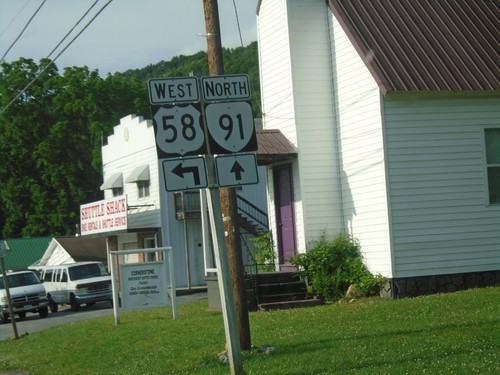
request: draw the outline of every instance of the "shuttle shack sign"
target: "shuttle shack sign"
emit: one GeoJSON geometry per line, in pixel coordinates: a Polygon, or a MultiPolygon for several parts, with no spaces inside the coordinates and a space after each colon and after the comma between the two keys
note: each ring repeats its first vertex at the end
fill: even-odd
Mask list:
{"type": "Polygon", "coordinates": [[[114,231],[127,230],[127,203],[126,196],[120,196],[109,199],[99,201],[83,205],[80,206],[80,219],[81,221],[80,232],[82,236],[114,231]]]}

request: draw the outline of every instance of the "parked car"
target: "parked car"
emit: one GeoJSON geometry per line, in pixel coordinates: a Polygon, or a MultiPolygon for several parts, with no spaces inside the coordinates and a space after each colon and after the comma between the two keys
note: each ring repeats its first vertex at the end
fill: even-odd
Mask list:
{"type": "Polygon", "coordinates": [[[58,304],[70,304],[73,311],[77,311],[82,303],[89,306],[101,301],[108,301],[112,303],[113,298],[110,274],[101,262],[78,262],[74,263],[54,266],[45,266],[41,272],[41,277],[48,295],[49,307],[52,312],[58,312],[58,304]]]}
{"type": "MultiPolygon", "coordinates": [[[[13,312],[21,318],[25,318],[27,312],[38,313],[42,319],[48,316],[48,301],[45,288],[33,271],[20,271],[18,272],[10,272],[6,274],[8,283],[10,296],[13,308],[13,312]]],[[[7,295],[4,283],[3,275],[0,275],[0,305],[1,319],[2,323],[8,322],[10,312],[7,295]]]]}

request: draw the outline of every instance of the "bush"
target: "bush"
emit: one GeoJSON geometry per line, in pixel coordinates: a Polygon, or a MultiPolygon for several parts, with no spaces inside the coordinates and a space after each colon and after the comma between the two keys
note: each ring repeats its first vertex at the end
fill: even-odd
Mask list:
{"type": "Polygon", "coordinates": [[[274,244],[273,237],[271,232],[262,232],[257,236],[250,239],[257,250],[252,253],[256,261],[257,265],[259,271],[264,272],[270,272],[275,271],[275,257],[274,244]]]}
{"type": "Polygon", "coordinates": [[[356,286],[357,290],[366,295],[373,295],[378,293],[381,282],[381,277],[372,275],[363,262],[359,242],[347,234],[340,233],[333,241],[328,239],[324,231],[319,239],[311,243],[312,246],[308,252],[297,255],[290,260],[292,264],[298,266],[300,274],[305,277],[313,293],[328,301],[334,300],[343,297],[351,284],[356,286]]]}

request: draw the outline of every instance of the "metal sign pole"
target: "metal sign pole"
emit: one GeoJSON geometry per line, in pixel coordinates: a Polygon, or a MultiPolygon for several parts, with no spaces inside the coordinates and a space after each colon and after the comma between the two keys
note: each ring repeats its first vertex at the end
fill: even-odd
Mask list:
{"type": "Polygon", "coordinates": [[[19,337],[15,318],[14,313],[14,311],[10,294],[9,286],[6,269],[3,256],[0,256],[0,266],[2,270],[3,277],[5,290],[6,290],[6,296],[8,300],[10,315],[11,320],[15,337],[15,339],[19,339],[19,337]]]}

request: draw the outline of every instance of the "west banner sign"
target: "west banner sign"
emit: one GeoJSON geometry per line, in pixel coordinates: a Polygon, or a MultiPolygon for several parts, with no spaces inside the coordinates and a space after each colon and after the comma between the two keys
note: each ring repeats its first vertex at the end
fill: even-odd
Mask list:
{"type": "Polygon", "coordinates": [[[121,231],[127,229],[127,203],[126,196],[120,196],[109,199],[98,201],[80,206],[80,232],[82,236],[95,234],[99,233],[121,231]]]}

